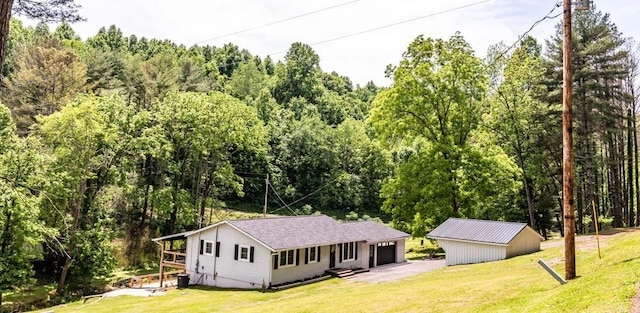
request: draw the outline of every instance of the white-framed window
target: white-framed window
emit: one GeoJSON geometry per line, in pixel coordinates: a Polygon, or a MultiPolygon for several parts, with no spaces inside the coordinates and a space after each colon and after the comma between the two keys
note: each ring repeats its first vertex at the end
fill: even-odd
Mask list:
{"type": "Polygon", "coordinates": [[[203,254],[209,256],[213,256],[215,251],[214,248],[214,242],[206,240],[204,240],[203,254]]]}
{"type": "Polygon", "coordinates": [[[296,264],[296,251],[294,250],[287,250],[285,251],[281,251],[279,257],[279,267],[286,267],[295,266],[296,264]]]}
{"type": "Polygon", "coordinates": [[[317,258],[318,247],[309,247],[308,250],[309,255],[307,256],[308,262],[309,263],[315,263],[318,261],[317,258]]]}
{"type": "Polygon", "coordinates": [[[239,248],[239,256],[238,258],[239,260],[249,262],[250,260],[250,247],[248,246],[240,245],[239,248]]]}
{"type": "Polygon", "coordinates": [[[356,243],[354,242],[349,242],[347,243],[343,243],[342,246],[342,250],[343,258],[342,262],[355,260],[356,256],[356,252],[355,251],[356,247],[356,243]]]}

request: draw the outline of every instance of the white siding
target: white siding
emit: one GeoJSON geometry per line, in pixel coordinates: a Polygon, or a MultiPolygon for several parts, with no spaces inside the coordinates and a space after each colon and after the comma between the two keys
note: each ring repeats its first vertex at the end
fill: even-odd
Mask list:
{"type": "Polygon", "coordinates": [[[271,252],[265,247],[227,224],[222,224],[189,237],[187,243],[188,253],[186,262],[187,266],[186,270],[190,277],[190,283],[195,284],[215,286],[229,288],[261,288],[263,283],[268,287],[270,279],[270,264],[271,252]],[[199,255],[199,244],[200,240],[220,241],[220,257],[199,255]],[[236,244],[254,247],[254,263],[234,259],[236,244]],[[199,267],[196,270],[196,263],[199,267]]]}
{"type": "Polygon", "coordinates": [[[526,227],[523,231],[518,234],[509,244],[507,247],[507,257],[509,258],[514,256],[532,253],[540,250],[540,244],[541,238],[532,228],[526,227]]]}
{"type": "MultiPolygon", "coordinates": [[[[305,257],[306,249],[304,248],[300,249],[300,254],[299,266],[279,267],[272,271],[272,278],[271,283],[274,285],[305,279],[311,278],[322,275],[329,267],[330,246],[322,246],[320,249],[320,256],[321,258],[319,262],[305,264],[305,257]]],[[[273,269],[273,263],[270,263],[272,267],[273,269]]]]}
{"type": "Polygon", "coordinates": [[[368,267],[369,249],[369,245],[363,242],[357,242],[356,245],[357,252],[357,256],[354,260],[346,261],[340,261],[340,257],[339,253],[343,253],[342,252],[340,245],[336,245],[336,258],[335,263],[337,268],[345,268],[349,269],[364,268],[368,267]]]}
{"type": "Polygon", "coordinates": [[[400,239],[396,241],[396,263],[405,262],[408,260],[404,257],[406,256],[405,249],[405,239],[400,239]]]}
{"type": "Polygon", "coordinates": [[[506,247],[502,246],[456,241],[441,239],[437,239],[438,243],[442,247],[446,254],[446,258],[445,262],[447,266],[461,264],[466,264],[477,263],[500,260],[506,258],[506,247]]]}

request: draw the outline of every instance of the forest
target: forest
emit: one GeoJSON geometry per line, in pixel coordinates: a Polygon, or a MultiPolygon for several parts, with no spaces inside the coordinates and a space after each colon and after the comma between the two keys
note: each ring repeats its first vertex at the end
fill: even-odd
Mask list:
{"type": "MultiPolygon", "coordinates": [[[[562,140],[561,136],[562,42],[560,23],[554,36],[542,40],[527,36],[512,46],[498,42],[480,59],[459,32],[444,40],[417,36],[396,64],[389,65],[385,74],[392,80],[391,86],[354,85],[348,77],[322,71],[319,56],[308,43],[293,42],[282,61],[262,58],[231,43],[222,46],[196,45],[189,47],[164,40],[125,35],[115,24],[84,40],[64,21],[53,30],[43,23],[31,28],[12,18],[3,72],[0,111],[0,292],[42,281],[57,283],[59,295],[88,286],[93,278],[107,275],[117,268],[156,266],[158,253],[152,238],[205,226],[220,220],[222,208],[262,212],[267,194],[267,213],[289,215],[324,213],[342,219],[379,219],[418,238],[451,216],[526,222],[547,238],[562,232],[562,140]]],[[[637,117],[639,45],[619,32],[608,14],[597,10],[576,12],[573,23],[573,79],[576,223],[577,233],[593,232],[593,211],[604,228],[640,226],[637,117]]]]}

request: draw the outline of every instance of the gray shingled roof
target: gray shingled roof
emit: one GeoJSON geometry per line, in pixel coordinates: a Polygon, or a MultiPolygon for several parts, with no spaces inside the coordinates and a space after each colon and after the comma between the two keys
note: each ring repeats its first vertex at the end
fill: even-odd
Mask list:
{"type": "Polygon", "coordinates": [[[436,239],[448,239],[490,243],[495,244],[506,245],[518,235],[528,225],[524,223],[505,222],[482,220],[466,219],[450,218],[428,234],[426,237],[436,239]]]}
{"type": "MultiPolygon", "coordinates": [[[[354,241],[382,241],[408,237],[408,234],[393,229],[385,225],[370,221],[341,223],[325,215],[314,215],[312,216],[304,216],[230,220],[225,222],[235,227],[274,250],[280,250],[323,245],[354,241]]],[[[189,235],[199,232],[193,231],[189,235]]]]}
{"type": "Polygon", "coordinates": [[[345,232],[353,234],[354,237],[359,236],[370,242],[376,242],[409,237],[410,235],[374,221],[356,221],[352,222],[346,222],[342,223],[345,232]]]}

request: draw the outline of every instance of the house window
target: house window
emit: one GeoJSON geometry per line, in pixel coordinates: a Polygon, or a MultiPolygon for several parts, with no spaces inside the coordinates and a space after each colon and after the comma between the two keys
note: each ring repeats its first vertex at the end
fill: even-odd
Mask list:
{"type": "Polygon", "coordinates": [[[295,250],[288,250],[284,251],[281,251],[280,254],[279,259],[279,263],[280,267],[287,267],[296,265],[296,254],[295,250]]]}
{"type": "Polygon", "coordinates": [[[250,247],[246,246],[240,246],[240,249],[239,260],[248,262],[249,260],[250,251],[250,247]]]}
{"type": "Polygon", "coordinates": [[[312,247],[307,251],[309,252],[308,259],[308,263],[316,263],[317,261],[317,248],[319,247],[312,247]]]}
{"type": "Polygon", "coordinates": [[[214,255],[214,243],[211,241],[206,241],[205,239],[204,244],[204,250],[203,254],[205,255],[212,256],[214,255]]]}
{"type": "Polygon", "coordinates": [[[355,253],[356,246],[355,242],[347,242],[349,243],[344,243],[342,244],[343,262],[346,261],[352,261],[356,259],[356,251],[355,253]]]}
{"type": "Polygon", "coordinates": [[[255,250],[253,246],[249,246],[235,244],[234,260],[239,260],[241,261],[253,263],[254,261],[254,252],[255,250]]]}

